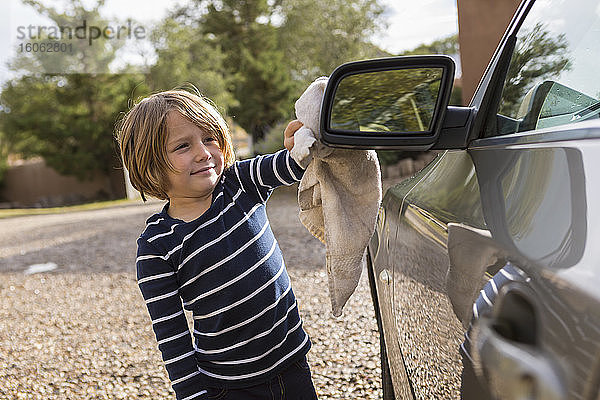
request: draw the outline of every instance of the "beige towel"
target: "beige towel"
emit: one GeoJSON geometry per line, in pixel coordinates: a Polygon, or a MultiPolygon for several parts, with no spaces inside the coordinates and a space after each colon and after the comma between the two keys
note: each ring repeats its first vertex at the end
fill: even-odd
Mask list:
{"type": "Polygon", "coordinates": [[[300,209],[300,220],[310,233],[326,244],[326,265],[333,316],[340,316],[344,305],[357,287],[363,267],[366,248],[375,228],[378,210],[381,202],[381,176],[376,152],[372,150],[354,150],[329,148],[320,142],[319,124],[321,103],[328,78],[319,78],[309,86],[295,104],[296,116],[305,125],[294,134],[294,146],[290,155],[306,170],[299,186],[298,198],[300,209]]]}

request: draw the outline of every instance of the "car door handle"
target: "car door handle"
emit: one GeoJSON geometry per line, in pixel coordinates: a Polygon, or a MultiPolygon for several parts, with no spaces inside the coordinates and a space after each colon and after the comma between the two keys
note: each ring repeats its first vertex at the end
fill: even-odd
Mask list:
{"type": "Polygon", "coordinates": [[[567,395],[563,377],[556,365],[550,358],[543,354],[537,346],[517,342],[505,337],[497,327],[493,318],[483,317],[477,321],[473,333],[473,341],[474,347],[473,356],[475,369],[482,372],[492,394],[498,399],[508,399],[531,400],[535,399],[554,400],[565,399],[567,395]]]}

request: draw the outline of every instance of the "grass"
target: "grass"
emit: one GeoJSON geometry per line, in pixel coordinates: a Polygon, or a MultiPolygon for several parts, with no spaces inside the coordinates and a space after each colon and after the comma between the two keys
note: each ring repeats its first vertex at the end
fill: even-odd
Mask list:
{"type": "Polygon", "coordinates": [[[71,212],[93,210],[101,209],[116,206],[132,204],[141,202],[139,200],[118,199],[120,200],[96,202],[78,205],[47,208],[32,208],[8,209],[0,210],[0,219],[13,217],[39,215],[66,213],[71,212]]]}

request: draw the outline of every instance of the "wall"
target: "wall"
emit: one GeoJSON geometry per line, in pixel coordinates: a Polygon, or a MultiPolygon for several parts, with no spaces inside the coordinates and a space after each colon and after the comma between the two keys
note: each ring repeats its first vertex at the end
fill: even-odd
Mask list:
{"type": "Polygon", "coordinates": [[[3,185],[0,191],[0,201],[3,207],[47,207],[81,203],[86,201],[122,198],[126,196],[124,179],[122,170],[116,170],[109,176],[97,175],[93,180],[82,182],[73,177],[64,176],[59,174],[53,169],[47,166],[42,159],[23,161],[9,168],[6,172],[3,185]]]}
{"type": "Polygon", "coordinates": [[[463,104],[469,104],[488,63],[521,0],[458,0],[459,44],[460,48],[462,72],[462,90],[463,104]]]}

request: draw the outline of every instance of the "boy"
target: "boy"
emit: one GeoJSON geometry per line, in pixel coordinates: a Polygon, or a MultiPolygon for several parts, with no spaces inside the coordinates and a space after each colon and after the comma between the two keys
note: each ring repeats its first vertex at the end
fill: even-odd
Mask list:
{"type": "Polygon", "coordinates": [[[284,133],[285,150],[236,163],[228,127],[218,111],[205,99],[183,90],[173,90],[152,95],[136,104],[123,119],[117,134],[124,166],[128,169],[132,184],[143,196],[147,194],[167,201],[162,211],[149,218],[145,229],[139,238],[136,263],[138,283],[148,308],[160,350],[177,399],[317,399],[305,355],[311,345],[302,325],[281,252],[270,228],[265,209],[266,201],[275,187],[300,181],[303,171],[290,156],[294,132],[303,125],[297,121],[290,122],[284,133]],[[183,308],[193,312],[193,338],[189,331],[183,308]]]}

